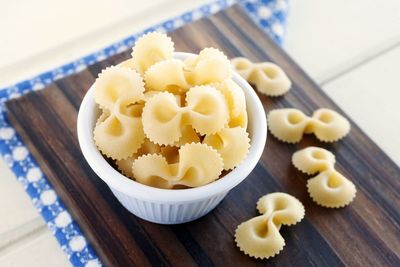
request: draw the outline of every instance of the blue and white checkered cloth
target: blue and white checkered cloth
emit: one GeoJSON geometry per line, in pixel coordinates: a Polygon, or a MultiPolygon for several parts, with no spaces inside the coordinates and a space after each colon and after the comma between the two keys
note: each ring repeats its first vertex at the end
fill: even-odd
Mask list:
{"type": "Polygon", "coordinates": [[[253,20],[278,43],[282,42],[285,31],[285,26],[288,9],[288,0],[242,0],[238,1],[228,0],[219,0],[200,7],[160,24],[128,37],[101,50],[52,70],[6,88],[0,89],[0,153],[2,157],[15,174],[18,180],[24,187],[37,209],[41,214],[73,266],[102,266],[101,262],[62,202],[30,153],[14,129],[8,121],[5,108],[5,102],[31,91],[39,90],[56,80],[77,72],[98,61],[131,48],[137,38],[145,32],[157,30],[167,32],[205,16],[210,15],[228,7],[237,1],[245,9],[253,20]]]}

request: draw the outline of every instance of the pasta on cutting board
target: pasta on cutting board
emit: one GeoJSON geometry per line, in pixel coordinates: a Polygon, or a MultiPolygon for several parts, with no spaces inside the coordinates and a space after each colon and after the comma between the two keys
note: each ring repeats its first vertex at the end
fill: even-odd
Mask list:
{"type": "Polygon", "coordinates": [[[350,124],[348,120],[338,113],[330,109],[322,108],[315,110],[310,118],[301,111],[293,108],[284,108],[282,109],[276,109],[269,112],[268,117],[268,123],[270,132],[278,139],[284,142],[291,143],[296,143],[300,141],[304,134],[309,134],[313,133],[320,141],[327,142],[335,142],[344,137],[350,132],[350,124]]]}
{"type": "Polygon", "coordinates": [[[285,241],[279,231],[282,225],[288,225],[288,226],[296,224],[304,218],[305,212],[303,204],[297,198],[285,193],[278,192],[268,194],[260,198],[257,203],[257,209],[260,215],[240,224],[235,231],[235,240],[238,247],[246,254],[254,258],[267,259],[276,255],[279,254],[285,245],[285,241]]]}
{"type": "Polygon", "coordinates": [[[319,205],[330,208],[339,208],[348,205],[354,198],[356,194],[356,190],[355,186],[351,181],[335,170],[334,166],[335,162],[335,156],[329,151],[325,149],[317,147],[308,147],[294,153],[292,157],[292,163],[297,169],[307,174],[312,175],[316,173],[320,173],[318,175],[308,180],[307,185],[308,191],[312,199],[319,205]]]}
{"type": "Polygon", "coordinates": [[[232,58],[231,62],[236,72],[237,72],[245,79],[250,83],[255,85],[258,91],[266,95],[274,97],[283,95],[287,93],[290,89],[292,85],[291,81],[283,70],[277,65],[271,62],[254,63],[244,57],[232,58]]]}

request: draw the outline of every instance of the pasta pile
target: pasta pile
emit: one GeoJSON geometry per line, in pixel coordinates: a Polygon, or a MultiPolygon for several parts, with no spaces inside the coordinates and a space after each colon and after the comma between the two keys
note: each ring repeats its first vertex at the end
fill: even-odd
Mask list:
{"type": "Polygon", "coordinates": [[[353,183],[334,169],[335,157],[330,151],[317,147],[308,147],[294,153],[292,157],[292,163],[297,169],[307,174],[312,175],[316,173],[320,173],[318,175],[308,180],[307,185],[310,196],[319,205],[330,208],[339,208],[348,205],[354,198],[356,194],[356,189],[353,183]]]}
{"type": "Polygon", "coordinates": [[[297,109],[289,108],[272,110],[268,115],[268,122],[270,131],[275,137],[284,142],[291,143],[296,143],[300,141],[304,133],[308,134],[313,133],[320,141],[327,142],[335,142],[347,135],[350,130],[350,124],[347,119],[342,116],[338,113],[330,109],[322,108],[316,110],[311,117],[307,117],[304,113],[297,109]]]}
{"type": "Polygon", "coordinates": [[[304,218],[305,212],[304,207],[300,201],[289,194],[277,192],[279,193],[271,193],[261,197],[257,203],[257,209],[262,215],[253,218],[239,225],[236,230],[235,235],[235,240],[238,247],[246,254],[252,257],[263,259],[275,256],[277,254],[282,250],[285,244],[285,241],[280,232],[281,225],[293,225],[299,222],[304,218]]]}
{"type": "Polygon", "coordinates": [[[246,58],[242,57],[238,57],[231,60],[231,62],[235,70],[245,79],[250,83],[255,85],[259,92],[272,97],[280,96],[288,92],[292,85],[290,80],[283,70],[277,65],[271,62],[255,63],[252,62],[246,58]]]}
{"type": "Polygon", "coordinates": [[[232,66],[227,57],[219,50],[212,48],[204,48],[198,55],[189,57],[183,61],[173,58],[174,44],[168,36],[161,33],[154,32],[142,36],[133,47],[132,58],[102,71],[94,85],[94,97],[102,112],[94,128],[94,140],[99,150],[106,156],[114,160],[117,168],[126,176],[146,185],[166,189],[197,187],[210,183],[219,178],[223,170],[232,170],[246,157],[250,146],[250,140],[247,131],[247,115],[244,91],[232,80],[232,66]]]}

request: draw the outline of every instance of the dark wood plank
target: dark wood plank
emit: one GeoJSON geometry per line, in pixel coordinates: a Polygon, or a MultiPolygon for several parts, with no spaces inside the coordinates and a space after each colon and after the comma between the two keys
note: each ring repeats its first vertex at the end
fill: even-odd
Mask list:
{"type": "MultiPolygon", "coordinates": [[[[187,224],[172,226],[164,226],[150,223],[137,218],[124,209],[113,196],[107,186],[90,170],[79,149],[76,133],[76,118],[79,105],[86,91],[102,68],[119,62],[129,57],[129,51],[105,60],[81,72],[58,81],[45,90],[32,93],[7,103],[9,119],[20,134],[39,164],[105,264],[111,266],[246,266],[269,265],[292,266],[400,266],[400,194],[400,169],[353,123],[350,135],[334,145],[321,143],[309,135],[298,145],[283,144],[270,136],[259,164],[246,180],[231,192],[215,210],[205,217],[187,224]],[[306,208],[306,217],[299,225],[281,230],[286,242],[286,247],[279,256],[265,261],[255,260],[244,255],[236,248],[233,239],[234,230],[239,223],[256,215],[255,204],[260,196],[273,191],[288,192],[301,200],[306,208]],[[355,201],[348,207],[336,210],[321,208],[309,199],[305,186],[307,177],[301,174],[292,167],[290,161],[293,151],[310,145],[322,146],[334,152],[337,157],[336,167],[356,184],[358,191],[355,201]]],[[[230,57],[245,56],[255,61],[273,61],[283,67],[293,81],[293,89],[285,97],[271,98],[259,95],[266,111],[282,107],[297,107],[310,114],[316,107],[328,107],[343,113],[294,62],[259,29],[250,20],[237,5],[229,9],[181,28],[171,34],[178,51],[197,52],[208,45],[222,49],[230,57]]]]}

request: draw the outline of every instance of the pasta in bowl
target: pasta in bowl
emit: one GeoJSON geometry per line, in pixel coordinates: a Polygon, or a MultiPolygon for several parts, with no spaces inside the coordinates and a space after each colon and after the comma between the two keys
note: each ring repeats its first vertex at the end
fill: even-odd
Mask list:
{"type": "MultiPolygon", "coordinates": [[[[138,90],[127,94],[122,90],[112,88],[111,92],[101,93],[93,85],[88,91],[83,100],[79,111],[77,125],[78,137],[83,155],[95,173],[106,183],[123,206],[137,216],[149,221],[164,224],[174,224],[188,222],[203,216],[217,206],[230,190],[246,178],[256,165],[264,149],[267,134],[265,113],[259,98],[247,82],[236,73],[232,73],[230,80],[238,87],[232,90],[226,89],[230,82],[214,83],[227,75],[225,70],[213,71],[213,77],[207,77],[196,72],[192,75],[185,75],[185,80],[177,87],[167,79],[156,80],[152,75],[160,69],[165,68],[164,64],[178,65],[175,60],[185,60],[194,70],[210,68],[224,58],[217,58],[213,61],[201,61],[199,57],[217,53],[211,47],[197,57],[190,53],[173,52],[172,59],[156,63],[141,64],[140,69],[145,80],[155,88],[164,88],[161,92],[153,93],[143,88],[135,75],[128,75],[130,69],[126,68],[118,76],[122,84],[134,84],[138,90]],[[116,105],[121,94],[133,104],[125,105],[116,105]],[[245,103],[234,102],[239,90],[244,95],[245,103]],[[175,90],[184,90],[186,98],[182,100],[174,94],[175,90]],[[143,130],[138,125],[138,110],[142,110],[143,130]],[[222,98],[226,100],[227,109],[218,109],[222,98]],[[249,147],[243,147],[239,141],[249,139],[249,147]],[[199,86],[186,85],[200,81],[206,84],[199,86]],[[112,166],[103,155],[116,162],[116,166],[112,166]],[[134,132],[124,129],[127,125],[132,129],[140,129],[134,132]],[[107,140],[112,140],[112,145],[103,147],[107,140]],[[248,116],[243,116],[243,105],[248,116]],[[164,132],[174,133],[165,137],[164,132]],[[128,145],[124,145],[127,140],[131,140],[128,145]],[[245,158],[237,156],[244,153],[245,158]],[[183,122],[186,127],[179,127],[183,122]],[[145,104],[139,99],[145,99],[145,104]],[[198,179],[203,176],[208,179],[198,179]],[[158,119],[154,123],[154,116],[158,119]],[[227,116],[234,119],[227,120],[227,116]],[[180,105],[183,100],[185,105],[180,105]]],[[[106,86],[108,73],[116,70],[116,66],[99,75],[106,86]]],[[[128,60],[121,64],[126,66],[132,63],[128,60]]],[[[160,55],[171,52],[169,48],[160,55]]]]}

